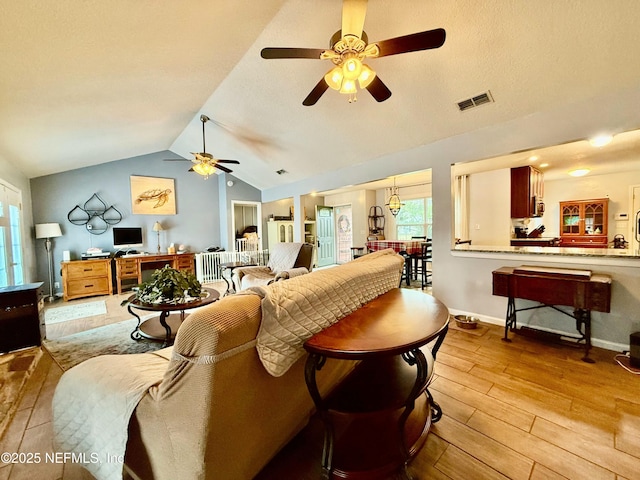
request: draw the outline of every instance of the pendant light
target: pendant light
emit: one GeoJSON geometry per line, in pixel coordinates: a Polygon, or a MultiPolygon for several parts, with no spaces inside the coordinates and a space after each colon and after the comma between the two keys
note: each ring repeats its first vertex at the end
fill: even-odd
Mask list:
{"type": "Polygon", "coordinates": [[[394,178],[394,184],[391,190],[391,195],[386,205],[389,209],[393,216],[396,217],[399,212],[401,208],[404,204],[400,200],[398,193],[398,188],[395,184],[395,176],[394,178]]]}

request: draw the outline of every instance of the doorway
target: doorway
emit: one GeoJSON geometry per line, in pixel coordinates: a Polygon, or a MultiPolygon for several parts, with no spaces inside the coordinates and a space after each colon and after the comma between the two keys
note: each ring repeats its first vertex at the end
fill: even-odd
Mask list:
{"type": "Polygon", "coordinates": [[[348,262],[351,260],[351,248],[353,245],[352,220],[352,206],[350,205],[334,206],[334,215],[336,219],[335,232],[336,230],[336,263],[340,264],[348,262]]]}
{"type": "Polygon", "coordinates": [[[258,239],[257,249],[260,250],[263,248],[262,243],[262,224],[261,203],[248,201],[232,201],[231,203],[233,212],[231,222],[231,226],[234,242],[231,248],[237,251],[256,248],[249,248],[243,245],[239,248],[238,236],[242,236],[246,231],[255,229],[258,239]]]}
{"type": "Polygon", "coordinates": [[[335,247],[334,208],[332,207],[322,206],[316,205],[317,248],[317,261],[318,267],[331,265],[336,262],[335,247]]]}
{"type": "Polygon", "coordinates": [[[21,285],[24,283],[23,253],[22,236],[22,196],[20,190],[10,185],[0,181],[0,286],[21,285]]]}

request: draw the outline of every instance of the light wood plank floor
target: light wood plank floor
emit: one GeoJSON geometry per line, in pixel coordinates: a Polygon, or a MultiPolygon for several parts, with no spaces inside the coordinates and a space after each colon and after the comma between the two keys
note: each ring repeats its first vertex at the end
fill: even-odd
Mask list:
{"type": "MultiPolygon", "coordinates": [[[[413,461],[409,469],[415,479],[526,479],[537,480],[561,478],[627,480],[640,479],[640,377],[627,372],[613,360],[615,352],[594,348],[592,355],[596,364],[581,362],[582,351],[571,347],[554,345],[516,335],[512,343],[501,342],[502,328],[494,325],[481,324],[477,330],[462,330],[452,326],[437,357],[435,378],[429,389],[444,411],[443,419],[433,426],[425,445],[413,461]]],[[[53,452],[50,405],[53,392],[62,372],[46,353],[29,381],[16,416],[0,443],[0,452],[53,452]]],[[[312,426],[290,445],[291,450],[276,458],[260,475],[260,480],[317,479],[317,449],[309,453],[312,426]]],[[[43,480],[92,478],[82,468],[69,464],[11,465],[0,464],[0,480],[35,479],[43,480]]]]}

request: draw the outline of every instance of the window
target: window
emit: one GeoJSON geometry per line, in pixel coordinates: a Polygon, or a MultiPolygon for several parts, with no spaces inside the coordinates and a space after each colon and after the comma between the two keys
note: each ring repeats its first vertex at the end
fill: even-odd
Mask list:
{"type": "Polygon", "coordinates": [[[21,285],[24,283],[23,260],[22,233],[21,204],[21,195],[20,191],[0,181],[0,286],[17,285],[21,285]]]}
{"type": "Polygon", "coordinates": [[[396,238],[399,240],[409,240],[414,236],[425,236],[432,239],[432,197],[426,197],[406,200],[402,200],[404,204],[396,218],[396,238]]]}

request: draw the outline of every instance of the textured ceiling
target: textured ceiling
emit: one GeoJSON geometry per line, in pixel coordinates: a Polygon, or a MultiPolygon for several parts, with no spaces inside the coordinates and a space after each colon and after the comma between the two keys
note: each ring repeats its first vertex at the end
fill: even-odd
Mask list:
{"type": "MultiPolygon", "coordinates": [[[[640,67],[635,50],[640,41],[640,2],[629,0],[518,1],[490,0],[370,0],[364,26],[371,42],[442,26],[447,32],[447,41],[440,49],[375,59],[368,62],[393,93],[389,100],[377,104],[366,91],[352,104],[330,89],[314,107],[302,107],[302,101],[332,64],[324,60],[263,60],[258,53],[265,46],[328,47],[330,36],[341,27],[340,0],[180,1],[23,1],[0,0],[0,64],[0,157],[17,165],[29,178],[168,149],[186,158],[202,147],[200,114],[205,113],[218,123],[207,123],[207,150],[217,157],[241,160],[233,175],[263,190],[415,148],[549,110],[640,88],[640,67]],[[460,114],[455,102],[489,90],[496,102],[460,114]],[[288,170],[287,176],[276,175],[278,169],[288,170]]],[[[628,130],[630,125],[619,125],[615,111],[602,116],[602,128],[628,130]]],[[[526,146],[529,132],[516,132],[526,146]]]]}

